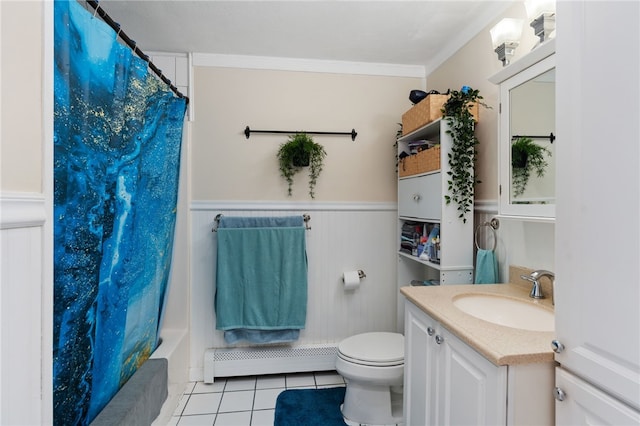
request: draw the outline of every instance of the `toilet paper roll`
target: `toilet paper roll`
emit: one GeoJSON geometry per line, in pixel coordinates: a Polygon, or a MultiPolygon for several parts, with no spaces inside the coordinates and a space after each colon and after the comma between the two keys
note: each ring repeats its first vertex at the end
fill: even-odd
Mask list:
{"type": "Polygon", "coordinates": [[[353,290],[358,288],[360,284],[360,276],[359,271],[347,271],[343,273],[343,279],[345,290],[353,290]]]}

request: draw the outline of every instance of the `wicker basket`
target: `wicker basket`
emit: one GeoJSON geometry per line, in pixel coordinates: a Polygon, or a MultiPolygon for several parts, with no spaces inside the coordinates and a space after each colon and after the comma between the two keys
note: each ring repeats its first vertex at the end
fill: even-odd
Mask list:
{"type": "MultiPolygon", "coordinates": [[[[404,136],[419,128],[443,116],[442,109],[450,95],[429,94],[428,96],[402,115],[402,130],[404,136]]],[[[478,105],[474,103],[470,108],[470,110],[476,122],[478,122],[478,114],[479,110],[478,105]]]]}
{"type": "Polygon", "coordinates": [[[439,144],[433,147],[422,151],[416,154],[403,158],[399,163],[399,176],[402,177],[439,170],[441,166],[440,163],[441,149],[439,144]]]}

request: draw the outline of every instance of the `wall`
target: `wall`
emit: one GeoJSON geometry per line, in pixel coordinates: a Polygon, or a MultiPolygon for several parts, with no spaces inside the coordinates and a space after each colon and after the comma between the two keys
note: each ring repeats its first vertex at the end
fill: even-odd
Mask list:
{"type": "Polygon", "coordinates": [[[193,129],[192,162],[193,200],[269,200],[292,202],[309,200],[306,176],[298,174],[294,179],[293,196],[288,199],[286,182],[279,175],[276,153],[279,145],[287,140],[287,135],[252,134],[248,141],[242,133],[246,126],[256,129],[327,131],[357,131],[358,135],[354,143],[349,136],[314,136],[315,141],[322,144],[327,152],[325,166],[316,186],[316,200],[321,201],[352,201],[373,202],[396,201],[394,141],[402,113],[412,106],[408,98],[410,90],[423,87],[423,78],[359,75],[262,69],[248,69],[196,66],[194,71],[195,85],[195,121],[193,129]]]}
{"type": "Polygon", "coordinates": [[[42,193],[42,172],[43,158],[42,143],[43,121],[42,101],[43,37],[43,5],[37,2],[2,1],[1,45],[2,53],[2,95],[1,104],[2,118],[1,137],[3,141],[0,158],[0,190],[42,193]]]}
{"type": "MultiPolygon", "coordinates": [[[[502,69],[502,64],[493,50],[489,30],[504,17],[520,18],[525,21],[521,42],[514,55],[512,63],[530,51],[538,39],[528,25],[524,3],[517,2],[496,19],[439,67],[427,75],[427,89],[445,90],[449,88],[459,90],[464,84],[479,90],[485,102],[492,109],[480,108],[480,120],[476,128],[476,134],[480,142],[476,167],[477,178],[482,182],[476,186],[476,214],[474,219],[476,226],[497,214],[498,182],[498,135],[499,87],[488,81],[490,76],[502,69]]],[[[538,223],[515,220],[502,220],[498,233],[497,255],[500,268],[500,277],[505,282],[508,278],[508,268],[509,264],[554,270],[554,225],[549,223],[538,223]]]]}
{"type": "Polygon", "coordinates": [[[215,287],[215,233],[211,232],[216,214],[252,216],[310,214],[311,218],[307,239],[307,250],[309,261],[309,285],[307,325],[297,343],[335,343],[348,335],[375,330],[396,331],[395,300],[398,292],[394,260],[396,248],[396,180],[394,141],[402,113],[412,106],[408,98],[410,90],[423,87],[423,72],[415,76],[367,75],[344,72],[321,72],[326,63],[313,63],[315,72],[288,69],[227,67],[205,64],[208,58],[194,58],[194,117],[190,156],[192,189],[191,212],[191,348],[190,379],[202,380],[204,349],[225,346],[222,332],[216,330],[213,306],[215,287]],[[325,167],[318,181],[315,201],[309,198],[306,176],[296,176],[292,197],[287,197],[286,183],[279,175],[275,152],[288,135],[252,134],[248,141],[242,131],[248,125],[254,129],[338,131],[358,131],[356,141],[347,136],[314,136],[315,141],[323,144],[327,152],[325,167]],[[340,284],[342,271],[363,269],[368,276],[356,292],[345,292],[340,284]]]}
{"type": "Polygon", "coordinates": [[[52,2],[1,1],[0,6],[1,35],[0,84],[1,99],[0,120],[0,379],[0,424],[52,424],[52,377],[51,364],[52,332],[51,328],[52,308],[52,267],[51,262],[52,244],[51,202],[51,154],[52,120],[52,2]]]}
{"type": "Polygon", "coordinates": [[[244,202],[200,202],[192,206],[191,315],[191,353],[190,380],[203,380],[203,357],[205,349],[229,346],[223,340],[223,332],[215,329],[216,321],[213,307],[214,303],[216,268],[216,234],[212,232],[215,216],[220,213],[230,216],[265,216],[309,214],[311,218],[306,236],[308,263],[308,295],[306,325],[296,344],[336,343],[350,335],[371,331],[396,331],[396,300],[398,292],[394,259],[396,251],[396,203],[299,203],[295,204],[244,202]],[[362,269],[367,275],[357,290],[345,291],[342,285],[342,272],[362,269]]]}
{"type": "MultiPolygon", "coordinates": [[[[524,3],[517,2],[502,15],[498,17],[437,69],[431,72],[427,77],[427,88],[443,91],[449,88],[459,90],[464,84],[479,90],[485,102],[491,109],[480,107],[480,121],[477,126],[476,133],[479,139],[477,174],[482,183],[476,187],[476,200],[497,200],[497,164],[498,152],[497,147],[498,129],[499,87],[489,82],[488,78],[502,68],[502,64],[493,50],[489,30],[504,17],[519,18],[527,21],[524,3]]],[[[525,24],[521,42],[515,53],[512,63],[531,50],[537,39],[533,34],[533,30],[525,24]]]]}

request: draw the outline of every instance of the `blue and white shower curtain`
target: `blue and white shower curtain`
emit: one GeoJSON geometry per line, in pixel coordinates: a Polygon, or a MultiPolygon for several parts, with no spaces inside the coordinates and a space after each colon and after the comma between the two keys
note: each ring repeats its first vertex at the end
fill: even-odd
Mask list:
{"type": "Polygon", "coordinates": [[[56,0],[54,7],[55,22],[54,107],[54,345],[53,349],[54,423],[62,425],[88,424],[155,349],[167,290],[175,226],[181,138],[186,102],[172,94],[166,85],[148,72],[147,64],[118,42],[115,32],[74,0],[56,0]]]}

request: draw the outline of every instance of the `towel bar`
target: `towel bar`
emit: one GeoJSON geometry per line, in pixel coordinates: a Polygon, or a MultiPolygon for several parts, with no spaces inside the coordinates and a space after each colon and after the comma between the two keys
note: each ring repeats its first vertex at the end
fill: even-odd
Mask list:
{"type": "MultiPolygon", "coordinates": [[[[305,223],[305,229],[307,230],[311,230],[311,227],[309,226],[309,222],[311,218],[309,214],[303,214],[303,220],[305,223]]],[[[220,219],[223,215],[221,214],[217,214],[214,219],[215,224],[213,228],[212,227],[212,232],[217,232],[217,229],[220,219]]]]}

